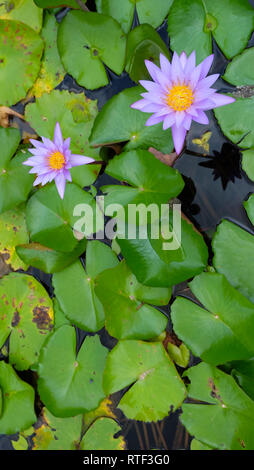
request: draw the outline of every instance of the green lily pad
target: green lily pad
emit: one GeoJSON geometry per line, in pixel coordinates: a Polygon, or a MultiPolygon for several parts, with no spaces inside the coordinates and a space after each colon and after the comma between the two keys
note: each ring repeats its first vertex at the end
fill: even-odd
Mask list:
{"type": "Polygon", "coordinates": [[[4,276],[0,281],[0,302],[1,318],[0,341],[0,348],[4,345],[5,341],[9,336],[9,362],[14,365],[16,369],[21,370],[27,369],[32,365],[37,362],[39,353],[42,346],[53,327],[54,321],[53,307],[52,302],[43,286],[31,276],[19,273],[11,273],[7,276],[4,276]]]}
{"type": "Polygon", "coordinates": [[[100,188],[107,193],[105,200],[105,205],[117,203],[125,207],[129,204],[144,204],[147,206],[150,204],[166,204],[172,197],[176,197],[184,189],[184,182],[180,174],[177,170],[165,165],[161,162],[151,153],[145,150],[140,149],[122,153],[114,157],[107,166],[106,173],[118,180],[127,182],[131,186],[121,185],[110,185],[100,188]]]}
{"type": "Polygon", "coordinates": [[[141,112],[130,107],[133,103],[141,99],[141,94],[144,89],[140,86],[125,89],[125,90],[116,95],[105,104],[99,114],[96,118],[94,124],[90,137],[90,145],[95,146],[101,146],[119,142],[127,142],[124,148],[125,151],[138,148],[140,147],[146,149],[153,147],[164,153],[170,153],[173,149],[172,133],[170,129],[163,131],[162,123],[152,126],[145,126],[145,122],[148,120],[149,114],[141,112]]]}
{"type": "Polygon", "coordinates": [[[253,225],[254,225],[254,194],[252,194],[248,199],[248,200],[243,202],[244,207],[247,213],[248,217],[253,225]]]}
{"type": "Polygon", "coordinates": [[[177,365],[183,368],[187,368],[190,358],[190,352],[189,350],[184,343],[180,344],[180,346],[179,347],[174,344],[170,342],[169,342],[167,346],[167,350],[170,357],[175,363],[177,365]]]}
{"type": "Polygon", "coordinates": [[[207,263],[208,255],[207,247],[201,235],[193,227],[191,223],[181,217],[181,243],[178,239],[178,235],[172,223],[172,210],[169,210],[169,225],[162,225],[159,238],[153,238],[153,232],[151,227],[148,223],[147,230],[147,237],[142,239],[138,230],[135,238],[128,238],[128,231],[126,230],[127,235],[122,233],[118,234],[117,241],[121,248],[121,252],[130,268],[139,281],[144,285],[158,287],[168,287],[184,281],[202,272],[207,263]],[[170,244],[174,235],[174,242],[172,247],[167,250],[167,239],[162,236],[170,238],[170,244]],[[171,238],[165,232],[167,229],[172,233],[171,238]]]}
{"type": "Polygon", "coordinates": [[[32,425],[36,420],[36,416],[34,410],[34,391],[31,386],[20,379],[10,364],[6,364],[3,360],[0,363],[0,396],[2,393],[2,412],[0,415],[0,434],[12,434],[25,429],[32,425]]]}
{"type": "MultiPolygon", "coordinates": [[[[50,8],[61,7],[65,6],[68,7],[75,8],[79,9],[80,8],[76,0],[34,0],[35,3],[38,7],[43,8],[50,8]]],[[[85,4],[87,0],[82,0],[84,4],[85,4]]]]}
{"type": "Polygon", "coordinates": [[[95,421],[93,425],[89,428],[82,439],[80,447],[81,450],[94,450],[92,451],[101,450],[125,450],[125,444],[124,440],[122,436],[115,437],[113,436],[121,431],[121,427],[117,423],[116,421],[110,418],[102,417],[95,421]]]}
{"type": "Polygon", "coordinates": [[[9,0],[0,5],[0,19],[14,20],[19,21],[26,24],[38,32],[41,30],[42,24],[43,14],[41,9],[36,6],[33,0],[9,0]]]}
{"type": "Polygon", "coordinates": [[[229,59],[240,53],[246,46],[253,29],[253,22],[254,14],[253,9],[247,0],[225,0],[222,2],[219,0],[175,0],[169,12],[168,26],[171,48],[180,54],[183,50],[188,54],[196,49],[198,62],[202,61],[207,56],[212,53],[212,36],[227,58],[229,59]]]}
{"type": "Polygon", "coordinates": [[[108,356],[104,374],[104,389],[107,395],[123,389],[132,385],[123,396],[118,405],[128,419],[132,419],[144,421],[157,421],[162,419],[167,416],[170,408],[175,409],[180,406],[185,397],[185,386],[177,372],[173,363],[169,358],[161,343],[148,343],[140,341],[130,340],[119,341],[108,356]]]}
{"type": "Polygon", "coordinates": [[[36,97],[36,98],[40,97],[44,93],[49,93],[64,79],[65,71],[61,62],[57,46],[57,42],[58,24],[55,18],[55,16],[45,11],[45,15],[43,27],[41,35],[44,40],[45,44],[44,56],[43,54],[40,72],[38,77],[32,88],[28,94],[36,97]]]}
{"type": "Polygon", "coordinates": [[[199,441],[196,439],[192,439],[190,446],[190,450],[199,450],[197,451],[204,450],[212,450],[213,448],[209,446],[208,446],[200,441],[199,441]]]}
{"type": "MultiPolygon", "coordinates": [[[[91,210],[95,211],[96,204],[92,196],[73,183],[67,184],[63,200],[59,196],[55,184],[53,183],[38,190],[28,201],[26,209],[26,217],[27,225],[31,240],[44,245],[54,250],[62,252],[70,252],[75,249],[80,239],[84,238],[84,235],[80,233],[80,238],[74,229],[76,218],[73,214],[75,208],[79,203],[91,207],[91,210]]],[[[93,233],[93,219],[91,222],[90,232],[93,233]]]]}
{"type": "Polygon", "coordinates": [[[29,239],[25,219],[25,215],[22,209],[16,208],[0,215],[0,254],[4,257],[5,263],[9,265],[15,270],[21,269],[26,270],[28,266],[19,258],[14,248],[19,244],[28,243],[29,239]]]}
{"type": "Polygon", "coordinates": [[[0,35],[2,39],[0,47],[0,69],[1,77],[0,104],[8,106],[12,105],[16,103],[26,96],[27,91],[31,88],[39,72],[41,55],[43,51],[43,41],[37,33],[26,24],[10,20],[4,20],[0,19],[0,35]]]}
{"type": "Polygon", "coordinates": [[[16,251],[19,257],[25,263],[43,271],[46,273],[54,273],[60,271],[65,268],[71,264],[80,256],[85,252],[87,242],[86,238],[78,243],[73,251],[69,252],[61,252],[53,250],[38,243],[31,243],[23,245],[19,245],[16,247],[16,251]]]}
{"type": "Polygon", "coordinates": [[[214,365],[222,364],[228,361],[244,359],[250,358],[253,354],[254,350],[253,342],[254,326],[254,305],[240,293],[235,289],[231,285],[223,275],[216,273],[203,273],[195,278],[190,284],[191,290],[195,296],[206,309],[202,308],[195,303],[187,299],[179,297],[176,299],[171,308],[171,316],[175,333],[191,350],[195,356],[200,357],[205,361],[214,365]]]}
{"type": "Polygon", "coordinates": [[[76,330],[67,324],[56,330],[54,334],[50,337],[46,345],[42,351],[39,364],[39,374],[38,387],[40,396],[43,402],[46,406],[55,416],[64,417],[69,417],[84,413],[97,407],[99,403],[105,396],[102,387],[102,379],[107,353],[107,349],[102,346],[98,336],[87,337],[83,343],[77,355],[76,352],[76,330]]]}
{"type": "Polygon", "coordinates": [[[217,271],[225,275],[232,285],[253,302],[254,300],[254,287],[252,282],[254,274],[254,236],[250,233],[231,222],[224,219],[218,226],[212,242],[214,254],[213,262],[217,271]]]}
{"type": "Polygon", "coordinates": [[[225,80],[237,86],[252,85],[254,84],[254,47],[252,47],[247,49],[233,59],[228,65],[225,73],[223,77],[225,80]]]}
{"type": "Polygon", "coordinates": [[[97,12],[114,17],[119,22],[126,33],[129,31],[132,25],[135,9],[136,8],[140,25],[141,24],[146,23],[156,28],[161,25],[168,12],[173,0],[169,0],[165,2],[165,0],[157,0],[155,4],[149,0],[96,0],[97,12]]]}
{"type": "Polygon", "coordinates": [[[95,293],[94,289],[96,276],[101,272],[118,264],[117,258],[113,251],[106,245],[98,241],[92,241],[87,244],[86,259],[86,271],[83,267],[80,261],[76,261],[75,263],[58,273],[54,274],[52,281],[53,283],[55,294],[63,311],[68,319],[73,323],[82,329],[90,331],[98,331],[104,326],[105,318],[103,305],[95,293]]]}
{"type": "Polygon", "coordinates": [[[253,449],[254,443],[254,426],[252,417],[254,412],[254,403],[237,384],[231,376],[208,364],[202,363],[191,368],[185,373],[191,382],[189,389],[189,397],[195,400],[206,402],[201,404],[183,404],[182,409],[181,421],[191,435],[193,435],[205,444],[214,448],[225,450],[249,450],[253,449]]]}
{"type": "Polygon", "coordinates": [[[167,288],[150,288],[140,285],[124,261],[117,266],[103,272],[98,276],[95,282],[95,292],[104,307],[106,319],[105,326],[110,335],[118,339],[143,339],[145,340],[157,338],[165,329],[167,324],[167,317],[158,310],[148,304],[166,305],[170,301],[171,290],[167,288]]]}
{"type": "MultiPolygon", "coordinates": [[[[66,91],[53,90],[50,94],[44,94],[33,103],[26,105],[25,118],[40,136],[46,137],[52,140],[56,122],[60,123],[64,139],[71,137],[70,150],[75,154],[79,154],[91,157],[96,160],[100,158],[98,149],[94,149],[90,147],[88,140],[97,112],[97,102],[89,99],[82,93],[77,94],[66,91]]],[[[100,170],[101,165],[84,165],[72,168],[71,171],[73,182],[83,187],[91,185],[95,180],[100,170]]]]}
{"type": "Polygon", "coordinates": [[[21,434],[20,434],[18,438],[18,440],[12,440],[12,445],[15,451],[16,450],[28,450],[28,443],[25,437],[21,434]]]}
{"type": "Polygon", "coordinates": [[[28,173],[27,168],[22,164],[28,157],[28,153],[25,149],[20,151],[12,158],[18,147],[20,140],[20,134],[18,130],[14,129],[8,129],[0,128],[1,151],[0,170],[0,213],[7,211],[13,208],[26,200],[33,186],[34,177],[28,173]]]}
{"type": "Polygon", "coordinates": [[[232,375],[240,386],[247,394],[253,401],[254,399],[254,358],[252,357],[251,359],[243,361],[235,361],[230,364],[232,367],[231,373],[232,375]]]}
{"type": "Polygon", "coordinates": [[[242,168],[250,179],[253,181],[254,181],[254,148],[242,151],[242,168]]]}
{"type": "Polygon", "coordinates": [[[236,101],[226,106],[223,106],[214,110],[215,116],[217,119],[224,135],[230,139],[233,143],[238,144],[240,141],[240,147],[245,148],[254,147],[254,119],[253,110],[254,100],[254,95],[248,98],[236,97],[236,101]]]}
{"type": "Polygon", "coordinates": [[[71,11],[66,16],[61,23],[59,27],[58,40],[58,47],[62,62],[67,72],[71,74],[81,86],[91,89],[95,89],[108,84],[108,79],[104,64],[119,75],[123,72],[125,58],[126,38],[119,24],[111,17],[92,12],[71,11]]]}

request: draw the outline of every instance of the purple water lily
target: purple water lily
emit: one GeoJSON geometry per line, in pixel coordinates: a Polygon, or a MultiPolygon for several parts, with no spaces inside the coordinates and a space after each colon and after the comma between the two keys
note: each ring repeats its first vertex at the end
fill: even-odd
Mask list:
{"type": "Polygon", "coordinates": [[[208,124],[209,121],[205,111],[234,102],[233,98],[222,94],[218,94],[215,89],[210,88],[215,82],[220,74],[207,75],[213,61],[214,55],[209,56],[196,67],[196,56],[194,50],[188,58],[185,52],[181,53],[180,58],[176,52],[174,52],[171,63],[164,55],[160,54],[160,68],[147,59],[145,62],[146,66],[153,80],[154,81],[141,80],[140,84],[148,91],[140,95],[144,98],[131,105],[132,108],[137,109],[143,112],[154,113],[146,122],[147,127],[163,121],[163,129],[172,128],[172,134],[176,153],[179,154],[182,150],[187,132],[190,128],[192,120],[202,124],[208,124]]]}
{"type": "Polygon", "coordinates": [[[71,175],[69,170],[73,167],[93,162],[95,159],[81,155],[72,154],[70,148],[70,138],[65,139],[64,141],[61,130],[60,125],[57,121],[55,128],[53,141],[47,138],[42,137],[42,142],[33,139],[29,139],[35,148],[28,149],[33,156],[29,158],[22,164],[33,167],[28,173],[38,174],[33,184],[35,186],[41,184],[42,186],[49,182],[55,181],[57,189],[61,199],[63,199],[65,190],[66,180],[72,181],[71,175]]]}

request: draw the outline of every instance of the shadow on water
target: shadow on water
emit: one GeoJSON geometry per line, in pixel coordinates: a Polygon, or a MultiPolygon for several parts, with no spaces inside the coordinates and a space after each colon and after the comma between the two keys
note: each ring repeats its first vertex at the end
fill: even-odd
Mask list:
{"type": "MultiPolygon", "coordinates": [[[[228,141],[222,133],[212,111],[209,114],[209,123],[206,127],[193,123],[186,142],[186,150],[177,160],[174,165],[183,175],[186,183],[183,192],[179,197],[182,203],[182,209],[185,214],[199,229],[203,233],[208,244],[219,222],[224,218],[228,218],[248,230],[253,231],[242,204],[249,194],[254,191],[254,184],[247,177],[241,169],[241,153],[239,148],[228,141]],[[208,131],[212,133],[208,142],[209,147],[206,151],[192,140],[199,139],[208,131]]],[[[132,450],[145,449],[171,449],[188,448],[189,442],[189,437],[178,419],[179,415],[178,411],[171,414],[160,423],[138,423],[127,420],[119,411],[119,421],[123,429],[123,433],[127,440],[128,448],[132,450]]],[[[136,85],[125,72],[119,77],[107,69],[109,84],[102,88],[92,91],[80,87],[71,76],[67,74],[62,82],[57,88],[61,90],[65,89],[75,93],[85,92],[87,97],[98,100],[99,110],[114,95],[125,89],[136,85]]],[[[213,40],[213,49],[216,56],[210,73],[218,73],[223,74],[229,61],[224,56],[213,40]]],[[[44,286],[52,297],[53,291],[51,281],[51,276],[33,268],[29,268],[28,272],[34,275],[44,286]]],[[[175,286],[172,302],[176,294],[181,294],[190,298],[192,295],[186,283],[175,286]]],[[[100,333],[102,343],[110,349],[114,346],[116,340],[110,337],[104,328],[100,333]]],[[[229,92],[235,89],[220,77],[214,86],[221,92],[229,92]]],[[[110,177],[105,174],[101,174],[95,184],[98,191],[102,185],[109,184],[110,177]]],[[[165,42],[170,47],[167,31],[167,21],[157,30],[165,42]]],[[[0,436],[0,449],[11,449],[10,437],[6,436],[0,436]]],[[[77,348],[81,345],[87,333],[77,328],[77,348]]],[[[56,16],[59,22],[69,9],[64,9],[56,16]]],[[[170,318],[170,305],[160,309],[170,318]]],[[[95,11],[95,6],[93,0],[88,0],[87,4],[90,9],[95,11]]],[[[247,47],[254,46],[254,33],[249,42],[247,47]]],[[[22,105],[17,104],[14,108],[22,113],[22,105]]],[[[138,25],[138,19],[135,13],[133,26],[138,25]]],[[[191,358],[191,364],[195,363],[196,358],[191,358]]],[[[254,0],[249,0],[253,7],[254,0]]]]}

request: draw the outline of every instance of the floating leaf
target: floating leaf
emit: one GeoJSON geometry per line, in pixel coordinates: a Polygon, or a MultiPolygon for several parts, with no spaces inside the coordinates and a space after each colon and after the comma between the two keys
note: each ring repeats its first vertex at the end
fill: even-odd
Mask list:
{"type": "MultiPolygon", "coordinates": [[[[95,160],[99,158],[99,150],[91,148],[88,142],[88,138],[97,112],[97,102],[93,100],[87,99],[84,93],[70,93],[66,91],[53,90],[50,94],[45,94],[38,98],[35,103],[28,104],[26,107],[25,116],[30,125],[37,131],[38,135],[50,138],[52,141],[56,122],[60,123],[64,139],[71,137],[70,150],[75,154],[80,154],[94,158],[95,160]]],[[[72,181],[82,187],[91,185],[95,180],[100,170],[101,166],[92,164],[71,168],[72,181]]]]}
{"type": "Polygon", "coordinates": [[[94,289],[95,279],[98,274],[108,268],[112,268],[118,264],[117,257],[108,246],[98,241],[92,241],[88,243],[86,254],[86,271],[83,267],[80,261],[78,261],[67,268],[58,273],[54,274],[53,279],[53,284],[56,296],[64,313],[71,322],[83,329],[90,331],[98,331],[104,326],[105,318],[103,305],[95,294],[94,289]]]}
{"type": "Polygon", "coordinates": [[[231,373],[238,383],[243,390],[249,395],[252,400],[254,400],[254,360],[252,357],[251,359],[243,361],[235,361],[229,364],[232,368],[231,373]]]}
{"type": "Polygon", "coordinates": [[[184,182],[180,174],[176,169],[166,166],[161,162],[151,153],[145,150],[140,149],[122,153],[114,157],[107,166],[106,173],[118,180],[127,182],[131,186],[115,185],[105,186],[101,189],[106,192],[105,205],[117,203],[125,207],[129,204],[144,204],[147,206],[150,204],[165,204],[173,197],[175,197],[183,190],[184,182]]]}
{"type": "Polygon", "coordinates": [[[56,330],[54,334],[50,337],[45,347],[43,348],[39,364],[39,375],[38,386],[40,397],[47,407],[55,416],[64,417],[74,416],[88,411],[97,407],[99,403],[104,397],[102,386],[102,376],[104,369],[107,353],[107,349],[102,346],[98,336],[87,337],[83,343],[77,355],[76,352],[76,336],[75,329],[68,325],[64,325],[56,330]]]}
{"type": "Polygon", "coordinates": [[[0,5],[0,19],[14,20],[19,21],[26,24],[36,31],[39,32],[42,26],[43,14],[42,10],[36,6],[33,0],[9,0],[11,1],[6,1],[0,5]]]}
{"type": "Polygon", "coordinates": [[[213,262],[217,271],[225,275],[232,285],[253,302],[254,300],[254,289],[252,280],[254,275],[254,239],[253,235],[230,221],[223,220],[219,225],[213,239],[213,244],[214,258],[213,262]]]}
{"type": "Polygon", "coordinates": [[[254,84],[254,47],[252,47],[247,49],[239,55],[234,58],[228,65],[225,73],[223,78],[229,82],[237,86],[252,85],[254,84]]]}
{"type": "Polygon", "coordinates": [[[121,431],[121,427],[117,424],[115,420],[108,418],[103,417],[96,420],[93,425],[89,428],[82,439],[80,449],[83,450],[94,450],[92,451],[101,450],[125,450],[125,444],[124,440],[122,436],[115,437],[113,436],[121,431]]]}
{"type": "Polygon", "coordinates": [[[144,421],[157,421],[164,418],[168,413],[171,407],[175,409],[180,406],[185,397],[185,387],[168,355],[160,342],[156,343],[148,343],[140,341],[129,340],[119,341],[108,356],[104,376],[104,388],[107,395],[123,389],[132,385],[123,396],[118,405],[128,419],[132,419],[144,421]]]}
{"type": "Polygon", "coordinates": [[[254,149],[249,149],[242,152],[242,167],[245,172],[249,178],[253,181],[254,181],[254,149]]]}
{"type": "Polygon", "coordinates": [[[248,216],[252,224],[254,225],[254,194],[252,194],[248,199],[248,200],[243,202],[243,204],[247,213],[248,216]]]}
{"type": "Polygon", "coordinates": [[[167,288],[150,288],[140,285],[123,260],[119,265],[112,269],[108,269],[100,274],[97,278],[95,284],[95,293],[99,298],[104,307],[106,319],[105,325],[110,335],[118,339],[153,339],[160,335],[165,329],[167,324],[167,317],[146,303],[161,305],[165,305],[169,302],[171,294],[171,290],[167,288]]]}
{"type": "Polygon", "coordinates": [[[36,416],[34,410],[34,391],[31,386],[20,379],[10,364],[6,364],[4,361],[0,361],[0,395],[2,394],[3,399],[2,414],[0,414],[0,434],[12,434],[25,429],[32,425],[36,420],[36,416]]]}
{"type": "MultiPolygon", "coordinates": [[[[27,225],[31,240],[44,245],[54,250],[62,252],[70,252],[75,249],[80,238],[84,238],[84,234],[77,235],[73,228],[77,218],[73,215],[74,209],[77,205],[82,204],[91,208],[91,211],[95,211],[95,202],[91,195],[73,183],[67,184],[63,200],[59,197],[56,186],[52,183],[38,190],[28,201],[26,211],[26,217],[27,225]]],[[[91,230],[93,234],[93,221],[91,216],[91,230]]],[[[87,214],[87,219],[90,217],[87,214]]]]}
{"type": "Polygon", "coordinates": [[[178,238],[177,230],[173,225],[173,218],[172,211],[169,209],[169,225],[166,221],[160,228],[159,238],[155,238],[153,232],[153,226],[148,224],[147,229],[147,237],[142,239],[138,230],[135,238],[129,237],[126,229],[126,234],[120,232],[116,240],[120,246],[122,255],[125,257],[127,263],[139,282],[145,285],[157,287],[168,287],[184,281],[200,273],[205,268],[208,257],[208,252],[207,247],[202,237],[193,227],[191,223],[181,218],[181,244],[178,238]],[[171,243],[174,236],[174,242],[168,248],[167,243],[171,243]],[[169,234],[165,234],[169,229],[169,234]]]}
{"type": "Polygon", "coordinates": [[[240,142],[241,147],[244,148],[254,147],[254,118],[253,113],[254,99],[254,95],[248,98],[238,97],[235,102],[230,104],[226,106],[223,106],[214,110],[215,115],[218,121],[224,135],[230,139],[233,143],[237,144],[240,142]],[[237,119],[234,117],[237,116],[237,119]]]}
{"type": "Polygon", "coordinates": [[[0,128],[1,151],[0,170],[0,213],[4,212],[27,200],[28,195],[32,188],[34,177],[28,173],[27,168],[22,164],[28,157],[28,152],[24,150],[18,152],[16,156],[12,158],[18,147],[20,140],[20,134],[18,130],[14,129],[8,129],[0,128]]]}
{"type": "Polygon", "coordinates": [[[24,211],[18,208],[16,208],[0,215],[0,253],[3,257],[6,264],[10,265],[14,270],[23,269],[27,269],[27,265],[23,263],[16,253],[15,248],[18,244],[28,243],[29,239],[26,224],[24,211]]]}
{"type": "Polygon", "coordinates": [[[71,11],[66,16],[61,23],[59,27],[58,40],[58,47],[61,58],[66,71],[72,75],[80,85],[89,89],[95,89],[108,84],[108,79],[104,64],[117,74],[121,74],[124,68],[126,39],[124,34],[119,24],[111,17],[92,12],[71,11]]]}
{"type": "Polygon", "coordinates": [[[11,20],[0,20],[0,35],[1,39],[0,48],[0,67],[1,77],[0,104],[8,106],[12,105],[16,103],[26,96],[27,91],[31,88],[38,74],[40,66],[40,61],[43,50],[43,41],[35,31],[25,24],[11,20]]]}
{"type": "Polygon", "coordinates": [[[251,357],[254,351],[253,341],[254,327],[254,305],[235,289],[231,286],[227,280],[223,275],[216,273],[203,273],[195,278],[190,284],[192,292],[204,307],[203,309],[195,303],[184,298],[178,297],[173,304],[171,308],[171,316],[175,333],[191,350],[195,356],[200,357],[205,361],[214,365],[221,364],[233,360],[245,359],[251,357]]]}
{"type": "Polygon", "coordinates": [[[254,14],[253,9],[247,0],[225,0],[222,2],[219,0],[175,0],[169,12],[168,26],[171,48],[179,53],[184,50],[188,55],[196,49],[198,62],[206,58],[212,51],[212,35],[227,58],[231,58],[242,51],[246,47],[253,28],[253,22],[254,14]]]}
{"type": "Polygon", "coordinates": [[[25,437],[21,434],[20,434],[18,438],[18,440],[12,440],[12,445],[15,451],[16,450],[28,450],[28,443],[25,437]]]}
{"type": "Polygon", "coordinates": [[[125,151],[141,147],[145,149],[152,147],[164,153],[170,153],[173,148],[171,130],[163,131],[161,123],[153,126],[144,126],[150,114],[143,113],[130,107],[134,102],[140,99],[140,95],[143,91],[143,87],[137,86],[123,91],[113,97],[105,104],[97,117],[96,117],[90,138],[90,144],[94,146],[100,146],[120,142],[127,142],[124,148],[125,151]]]}
{"type": "Polygon", "coordinates": [[[44,23],[41,35],[44,40],[45,44],[45,48],[40,71],[39,75],[36,81],[33,86],[32,90],[30,90],[29,95],[35,96],[36,98],[40,97],[44,92],[49,93],[63,80],[65,73],[64,69],[62,65],[58,51],[57,44],[57,40],[58,24],[55,18],[55,16],[46,12],[45,16],[44,23]]]}
{"type": "Polygon", "coordinates": [[[96,0],[97,12],[105,14],[114,17],[119,22],[126,33],[129,31],[132,25],[135,9],[136,8],[140,24],[147,23],[156,28],[161,25],[168,12],[173,0],[157,0],[155,4],[149,0],[96,0]]]}
{"type": "Polygon", "coordinates": [[[170,342],[169,342],[167,346],[168,353],[171,358],[175,363],[177,365],[181,367],[186,368],[188,365],[190,358],[190,352],[183,342],[180,346],[176,346],[176,345],[170,342]]]}
{"type": "MultiPolygon", "coordinates": [[[[44,8],[50,8],[61,7],[65,6],[68,7],[75,8],[79,9],[80,8],[76,0],[34,0],[35,4],[39,7],[44,8]]],[[[82,0],[84,4],[85,4],[87,0],[82,0]]]]}
{"type": "Polygon", "coordinates": [[[201,442],[196,439],[192,439],[190,447],[190,450],[195,450],[193,451],[197,450],[199,451],[202,450],[212,450],[212,448],[201,442]]]}
{"type": "Polygon", "coordinates": [[[201,404],[183,404],[182,409],[181,421],[187,429],[189,433],[205,444],[214,448],[225,450],[249,450],[253,449],[254,443],[254,426],[252,417],[254,412],[254,403],[241,389],[236,383],[232,377],[214,367],[204,363],[202,363],[191,368],[185,373],[191,382],[189,389],[189,397],[195,400],[206,402],[201,404]]]}
{"type": "Polygon", "coordinates": [[[145,59],[148,59],[159,66],[159,57],[161,53],[169,59],[170,59],[170,55],[167,46],[158,33],[148,24],[144,24],[133,29],[129,34],[127,39],[126,58],[126,64],[125,68],[133,81],[137,82],[142,79],[146,79],[150,80],[150,76],[145,65],[145,59]]]}
{"type": "Polygon", "coordinates": [[[38,243],[31,243],[17,246],[16,251],[19,257],[28,265],[30,265],[47,273],[54,273],[60,271],[68,266],[74,262],[77,258],[83,254],[86,248],[87,241],[84,239],[78,243],[73,251],[66,253],[53,250],[38,243]]]}
{"type": "Polygon", "coordinates": [[[1,313],[0,346],[1,348],[9,336],[9,362],[14,365],[16,369],[21,370],[27,369],[33,364],[37,362],[40,350],[46,338],[52,329],[54,322],[54,318],[52,302],[43,286],[31,276],[19,273],[12,273],[0,279],[0,309],[1,313]]]}

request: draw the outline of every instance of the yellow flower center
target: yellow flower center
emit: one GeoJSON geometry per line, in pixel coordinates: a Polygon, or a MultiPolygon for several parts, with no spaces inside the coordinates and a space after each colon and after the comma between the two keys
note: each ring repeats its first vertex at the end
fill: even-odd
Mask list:
{"type": "Polygon", "coordinates": [[[52,153],[49,157],[49,164],[51,168],[55,170],[59,170],[62,169],[65,164],[65,160],[64,155],[60,152],[59,151],[52,153]]]}
{"type": "Polygon", "coordinates": [[[191,89],[188,85],[182,84],[184,85],[177,84],[179,85],[174,85],[169,91],[169,92],[166,97],[166,101],[168,105],[176,111],[184,111],[190,107],[194,100],[194,97],[193,93],[191,89]]]}

